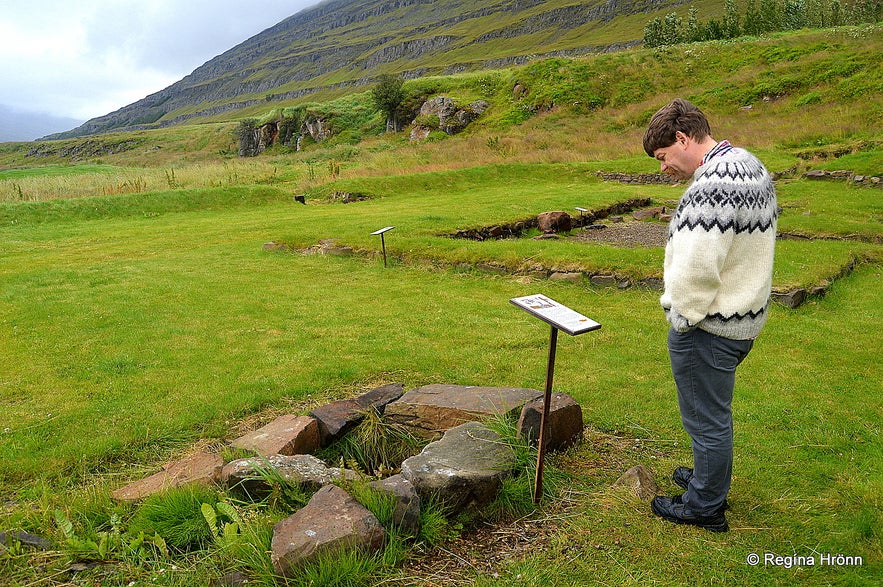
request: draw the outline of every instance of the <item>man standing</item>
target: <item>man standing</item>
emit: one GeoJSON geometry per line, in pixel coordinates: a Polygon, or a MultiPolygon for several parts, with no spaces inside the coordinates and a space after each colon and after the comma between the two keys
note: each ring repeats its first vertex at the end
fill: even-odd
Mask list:
{"type": "Polygon", "coordinates": [[[682,423],[692,440],[693,468],[677,467],[672,478],[686,493],[673,497],[656,496],[650,505],[653,512],[667,521],[698,526],[717,533],[729,530],[724,512],[731,481],[733,457],[733,428],[731,406],[737,367],[747,355],[767,319],[771,289],[777,213],[776,195],[771,177],[761,162],[747,151],[713,139],[707,118],[694,104],[678,98],[654,114],[642,141],[645,151],[660,162],[661,171],[680,179],[692,178],[671,220],[664,262],[664,292],[660,301],[671,327],[667,339],[682,423]]]}

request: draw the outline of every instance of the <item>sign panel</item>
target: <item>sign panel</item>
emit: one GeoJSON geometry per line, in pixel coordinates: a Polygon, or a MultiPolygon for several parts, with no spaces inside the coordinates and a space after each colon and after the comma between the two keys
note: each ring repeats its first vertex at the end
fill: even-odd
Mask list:
{"type": "Polygon", "coordinates": [[[600,324],[565,306],[541,294],[533,295],[510,299],[511,303],[527,312],[572,336],[581,334],[601,328],[600,324]]]}

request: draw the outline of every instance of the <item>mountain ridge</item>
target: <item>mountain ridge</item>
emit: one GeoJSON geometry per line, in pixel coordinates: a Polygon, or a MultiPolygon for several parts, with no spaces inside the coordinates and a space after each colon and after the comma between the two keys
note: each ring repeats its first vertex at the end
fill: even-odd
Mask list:
{"type": "Polygon", "coordinates": [[[195,119],[229,113],[263,102],[292,102],[320,92],[334,92],[371,83],[379,74],[392,73],[408,78],[509,66],[542,56],[563,56],[622,49],[640,44],[640,27],[633,27],[632,38],[612,38],[603,31],[614,20],[637,14],[646,14],[679,4],[683,0],[595,0],[586,4],[567,0],[502,0],[477,8],[472,0],[455,0],[443,3],[431,0],[330,0],[300,11],[210,60],[174,84],[114,112],[90,120],[72,130],[43,137],[48,140],[176,125],[195,119]]]}

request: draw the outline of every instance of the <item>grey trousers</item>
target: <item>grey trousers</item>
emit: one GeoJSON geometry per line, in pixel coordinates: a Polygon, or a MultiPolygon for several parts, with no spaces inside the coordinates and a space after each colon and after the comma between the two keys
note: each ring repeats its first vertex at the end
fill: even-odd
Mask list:
{"type": "Polygon", "coordinates": [[[730,488],[733,462],[733,426],[731,405],[735,381],[736,368],[748,354],[753,345],[753,340],[730,340],[696,329],[682,334],[671,328],[667,337],[672,370],[678,393],[678,400],[682,423],[692,441],[694,475],[682,499],[691,511],[700,515],[711,515],[722,507],[730,488]]]}

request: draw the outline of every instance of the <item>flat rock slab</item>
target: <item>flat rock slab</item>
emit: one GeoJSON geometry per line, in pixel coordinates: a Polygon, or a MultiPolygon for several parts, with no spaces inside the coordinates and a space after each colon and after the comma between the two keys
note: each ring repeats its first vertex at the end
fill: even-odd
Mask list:
{"type": "Polygon", "coordinates": [[[517,416],[525,404],[544,394],[536,389],[516,388],[463,386],[440,384],[432,384],[415,389],[406,393],[399,399],[386,406],[385,418],[388,422],[401,425],[417,436],[428,439],[437,438],[445,431],[467,422],[508,414],[517,416]]]}
{"type": "Polygon", "coordinates": [[[260,455],[265,456],[276,454],[289,455],[314,453],[319,447],[319,431],[318,422],[313,418],[306,416],[283,415],[272,422],[231,442],[233,447],[251,450],[260,455]]]}
{"type": "Polygon", "coordinates": [[[492,501],[496,496],[505,477],[510,473],[515,461],[514,449],[502,442],[499,435],[484,425],[477,422],[468,422],[447,431],[440,440],[428,444],[420,454],[405,460],[401,468],[401,475],[413,484],[422,499],[438,499],[455,511],[468,507],[479,507],[492,501]]]}
{"type": "Polygon", "coordinates": [[[112,495],[114,499],[127,502],[135,502],[143,498],[170,488],[183,486],[192,483],[210,484],[218,481],[221,472],[224,465],[224,460],[220,455],[211,453],[198,453],[192,456],[166,464],[160,472],[116,490],[112,495]]]}
{"type": "Polygon", "coordinates": [[[382,414],[389,403],[399,399],[402,395],[404,386],[400,383],[393,383],[376,388],[356,398],[336,401],[321,406],[311,411],[310,415],[318,421],[320,440],[322,446],[326,446],[342,437],[364,419],[367,410],[373,409],[382,414]]]}
{"type": "Polygon", "coordinates": [[[308,504],[291,516],[274,525],[271,546],[271,560],[275,571],[281,575],[288,576],[303,563],[320,554],[350,548],[358,548],[370,553],[382,548],[385,538],[385,531],[375,516],[361,505],[344,490],[334,485],[328,485],[317,491],[308,504]]]}
{"type": "Polygon", "coordinates": [[[293,485],[298,485],[307,490],[315,490],[340,478],[353,479],[359,476],[355,471],[327,466],[323,461],[312,455],[272,455],[267,457],[254,457],[232,461],[224,466],[221,472],[221,480],[229,488],[234,488],[253,496],[267,495],[271,490],[274,478],[293,485]]]}

